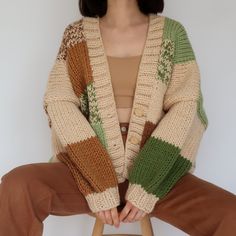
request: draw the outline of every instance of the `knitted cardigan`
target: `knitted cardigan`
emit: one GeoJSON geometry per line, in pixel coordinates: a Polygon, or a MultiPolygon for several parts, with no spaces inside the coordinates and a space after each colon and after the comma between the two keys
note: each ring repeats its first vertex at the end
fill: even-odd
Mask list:
{"type": "Polygon", "coordinates": [[[139,67],[135,92],[126,143],[125,146],[123,143],[114,96],[108,64],[101,35],[99,23],[99,17],[83,17],[68,24],[65,29],[55,61],[50,72],[43,101],[43,106],[48,118],[48,122],[51,132],[53,155],[49,162],[64,162],[68,167],[75,180],[79,190],[85,197],[92,212],[109,209],[118,206],[120,202],[118,184],[128,179],[129,183],[125,198],[138,208],[148,213],[152,211],[157,201],[165,196],[183,175],[194,171],[197,152],[204,132],[208,126],[208,121],[203,104],[199,70],[193,50],[184,26],[178,21],[165,16],[149,13],[149,19],[148,32],[139,67]]]}

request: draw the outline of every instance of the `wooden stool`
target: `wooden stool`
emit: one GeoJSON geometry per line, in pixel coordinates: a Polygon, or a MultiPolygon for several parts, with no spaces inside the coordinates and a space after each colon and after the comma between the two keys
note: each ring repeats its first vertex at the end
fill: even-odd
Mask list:
{"type": "Polygon", "coordinates": [[[140,222],[141,231],[142,235],[132,234],[103,234],[104,228],[104,223],[93,213],[87,213],[93,217],[97,218],[96,219],[93,229],[92,236],[154,236],[153,230],[149,215],[148,214],[144,217],[142,219],[140,222]]]}

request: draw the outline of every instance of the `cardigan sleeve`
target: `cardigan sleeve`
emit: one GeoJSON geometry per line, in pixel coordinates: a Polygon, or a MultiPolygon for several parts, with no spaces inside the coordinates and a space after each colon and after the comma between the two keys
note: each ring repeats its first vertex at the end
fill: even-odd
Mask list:
{"type": "Polygon", "coordinates": [[[74,178],[79,190],[86,198],[88,205],[92,212],[110,209],[119,205],[120,201],[117,177],[110,157],[102,143],[100,141],[89,122],[81,111],[81,101],[75,93],[68,73],[67,56],[67,40],[70,39],[70,34],[69,30],[72,26],[67,26],[64,32],[63,37],[58,54],[49,75],[43,101],[43,106],[48,118],[49,126],[54,128],[58,138],[62,144],[66,152],[58,154],[58,159],[68,166],[74,178]]]}
{"type": "Polygon", "coordinates": [[[134,205],[148,213],[152,211],[156,202],[160,199],[164,198],[182,176],[191,171],[195,161],[198,149],[204,132],[208,126],[208,121],[203,104],[203,98],[201,88],[201,84],[199,68],[190,42],[185,28],[179,23],[174,43],[175,46],[172,64],[173,63],[171,76],[164,96],[163,105],[164,115],[151,133],[137,155],[129,172],[129,185],[126,194],[125,199],[130,201],[134,205]]]}

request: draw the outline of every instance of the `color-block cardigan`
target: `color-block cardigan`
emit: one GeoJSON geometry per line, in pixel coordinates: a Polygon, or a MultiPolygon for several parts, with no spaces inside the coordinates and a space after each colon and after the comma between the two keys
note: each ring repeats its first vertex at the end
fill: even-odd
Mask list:
{"type": "Polygon", "coordinates": [[[165,196],[182,176],[188,172],[194,172],[197,152],[202,136],[208,125],[208,120],[203,105],[199,70],[193,50],[185,29],[181,23],[168,17],[150,13],[148,32],[139,68],[137,81],[126,145],[124,146],[120,129],[109,69],[100,30],[98,17],[83,17],[67,25],[61,43],[55,62],[50,73],[44,98],[44,108],[47,115],[52,138],[53,157],[48,161],[55,162],[60,161],[65,163],[71,171],[79,190],[83,193],[92,212],[109,209],[120,204],[118,184],[128,179],[129,185],[125,198],[139,208],[148,213],[152,211],[157,201],[165,196]]]}

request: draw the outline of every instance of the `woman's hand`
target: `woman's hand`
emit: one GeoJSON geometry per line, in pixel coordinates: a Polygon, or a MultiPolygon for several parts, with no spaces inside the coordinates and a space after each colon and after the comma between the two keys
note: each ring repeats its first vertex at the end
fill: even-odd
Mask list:
{"type": "Polygon", "coordinates": [[[104,224],[108,224],[113,225],[118,228],[120,224],[118,213],[117,207],[113,208],[112,208],[108,210],[96,212],[96,216],[100,218],[104,224]]]}
{"type": "Polygon", "coordinates": [[[133,205],[132,204],[131,202],[127,201],[125,206],[122,210],[119,216],[119,220],[125,222],[131,223],[135,221],[141,220],[147,213],[146,213],[133,205]]]}

